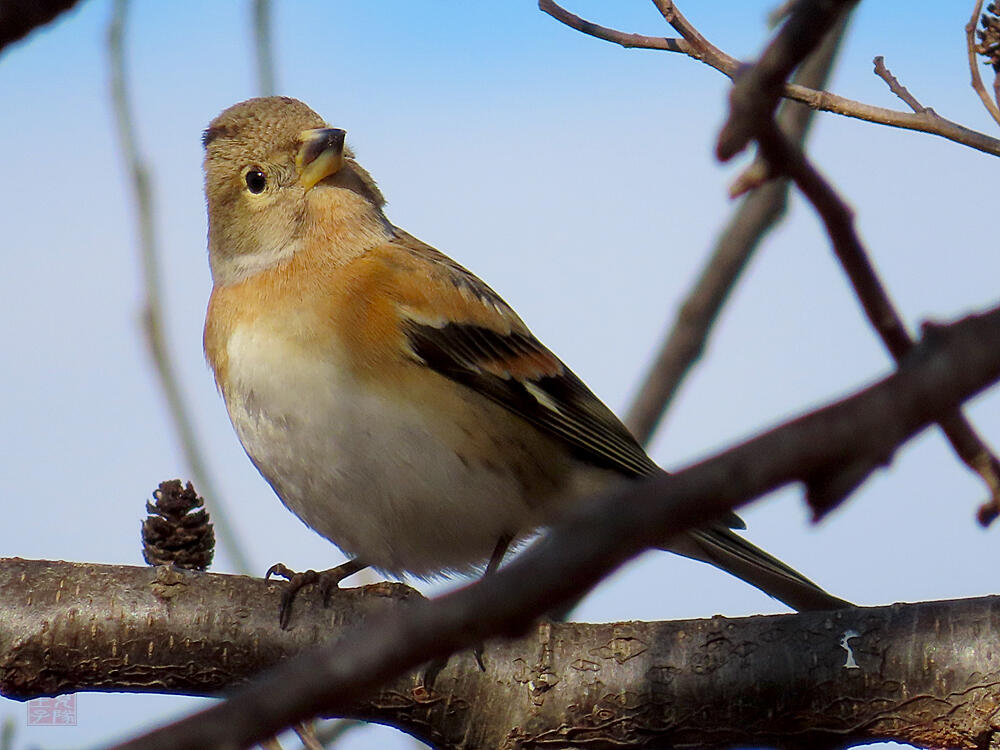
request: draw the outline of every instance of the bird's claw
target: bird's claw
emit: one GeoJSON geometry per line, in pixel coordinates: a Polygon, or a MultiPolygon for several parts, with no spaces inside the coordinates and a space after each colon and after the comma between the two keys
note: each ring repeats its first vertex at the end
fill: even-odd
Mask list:
{"type": "Polygon", "coordinates": [[[265,581],[274,576],[285,578],[289,584],[282,593],[279,610],[279,625],[284,631],[289,626],[293,602],[300,590],[304,587],[315,583],[319,585],[323,598],[324,607],[329,606],[334,591],[339,589],[341,580],[368,566],[359,560],[350,560],[340,565],[323,571],[308,570],[301,572],[295,572],[282,563],[273,564],[265,574],[265,581]]]}

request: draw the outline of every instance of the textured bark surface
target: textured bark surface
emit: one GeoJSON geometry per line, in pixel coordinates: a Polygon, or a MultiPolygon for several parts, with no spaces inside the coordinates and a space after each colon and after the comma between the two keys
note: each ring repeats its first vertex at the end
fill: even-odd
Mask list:
{"type": "MultiPolygon", "coordinates": [[[[470,652],[401,679],[358,701],[346,715],[394,725],[440,748],[615,747],[679,745],[724,746],[733,744],[839,746],[888,737],[926,747],[987,747],[995,733],[1000,695],[1000,598],[987,598],[793,615],[651,623],[540,623],[522,638],[487,642],[482,672],[470,652]]],[[[398,609],[401,615],[417,594],[403,585],[386,583],[340,592],[326,609],[315,591],[304,589],[287,632],[276,626],[281,584],[238,576],[182,572],[168,568],[143,568],[9,559],[0,561],[0,692],[15,699],[89,689],[212,695],[326,638],[335,638],[370,615],[398,609]]]]}

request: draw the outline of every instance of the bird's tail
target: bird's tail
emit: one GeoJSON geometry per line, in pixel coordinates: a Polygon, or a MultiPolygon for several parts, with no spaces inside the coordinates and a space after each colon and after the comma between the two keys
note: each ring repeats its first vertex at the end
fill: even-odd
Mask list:
{"type": "Polygon", "coordinates": [[[709,528],[688,532],[684,538],[670,544],[669,549],[679,554],[712,564],[747,582],[798,611],[839,609],[854,605],[830,594],[789,566],[751,543],[731,530],[722,526],[714,526],[709,528]]]}

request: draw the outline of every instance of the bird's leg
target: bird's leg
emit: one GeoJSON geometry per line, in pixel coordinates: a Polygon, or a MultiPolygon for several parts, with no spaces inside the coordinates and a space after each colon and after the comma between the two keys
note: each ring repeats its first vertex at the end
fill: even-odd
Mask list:
{"type": "Polygon", "coordinates": [[[265,581],[273,575],[287,579],[288,585],[282,594],[279,613],[279,624],[282,629],[287,629],[290,619],[293,601],[300,590],[309,584],[318,583],[323,594],[324,607],[329,605],[332,592],[339,588],[340,581],[370,565],[357,557],[335,567],[322,571],[309,570],[302,572],[294,572],[282,563],[277,563],[269,568],[265,575],[265,581]]]}
{"type": "MultiPolygon", "coordinates": [[[[500,565],[514,538],[514,534],[506,533],[499,538],[490,557],[482,577],[483,579],[494,574],[500,565]]],[[[422,677],[422,684],[425,690],[430,691],[438,674],[447,664],[449,658],[439,658],[430,662],[424,671],[422,677]]],[[[486,671],[483,656],[484,647],[482,643],[477,643],[472,648],[475,659],[479,668],[482,672],[486,671]]]]}
{"type": "MultiPolygon", "coordinates": [[[[494,574],[502,562],[514,538],[514,534],[506,533],[499,538],[492,553],[482,577],[484,579],[494,574]]],[[[484,644],[478,643],[473,647],[473,651],[477,664],[482,672],[486,671],[483,659],[484,649],[484,644]]]]}
{"type": "Polygon", "coordinates": [[[515,535],[507,533],[501,536],[498,540],[487,565],[483,577],[484,578],[491,575],[496,572],[508,550],[515,535]]]}

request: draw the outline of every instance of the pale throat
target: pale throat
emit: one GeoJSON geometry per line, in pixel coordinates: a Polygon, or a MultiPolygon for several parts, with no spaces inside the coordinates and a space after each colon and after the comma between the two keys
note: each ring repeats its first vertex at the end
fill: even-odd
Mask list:
{"type": "Polygon", "coordinates": [[[218,252],[211,244],[214,238],[210,238],[209,257],[215,284],[223,286],[238,283],[258,274],[285,264],[297,255],[306,252],[319,252],[338,265],[345,264],[370,249],[391,239],[393,235],[393,227],[379,208],[352,191],[319,186],[305,196],[307,217],[297,233],[285,222],[264,222],[259,226],[253,251],[234,254],[218,252]]]}
{"type": "Polygon", "coordinates": [[[353,191],[321,184],[309,192],[306,196],[308,214],[302,241],[312,249],[322,248],[325,255],[337,263],[346,263],[374,247],[392,239],[394,229],[379,207],[353,191]]]}

